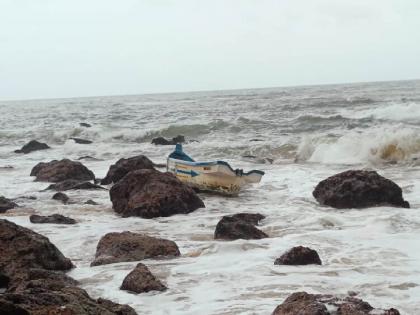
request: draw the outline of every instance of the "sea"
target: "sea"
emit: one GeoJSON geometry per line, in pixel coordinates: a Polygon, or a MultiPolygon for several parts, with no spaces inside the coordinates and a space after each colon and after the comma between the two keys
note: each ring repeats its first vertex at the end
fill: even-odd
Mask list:
{"type": "Polygon", "coordinates": [[[132,306],[139,314],[269,314],[291,293],[298,291],[344,296],[351,292],[378,308],[398,308],[402,314],[420,315],[420,81],[387,82],[184,93],[94,97],[0,102],[0,195],[16,199],[20,207],[0,216],[47,236],[77,266],[70,273],[92,297],[102,297],[132,306]],[[119,159],[144,154],[156,163],[164,163],[173,146],[157,146],[150,143],[157,136],[170,137],[185,135],[184,151],[197,160],[225,160],[235,168],[263,170],[265,174],[260,184],[247,187],[236,198],[200,193],[206,207],[188,214],[153,219],[121,218],[113,212],[108,191],[67,191],[71,203],[64,205],[51,199],[53,191],[43,191],[49,183],[35,182],[29,171],[39,162],[65,158],[75,160],[85,156],[93,157],[80,161],[100,178],[104,177],[110,165],[119,159]],[[138,263],[129,262],[90,267],[99,239],[108,232],[131,231],[169,239],[178,244],[182,256],[174,259],[148,259],[142,262],[169,288],[164,292],[153,292],[137,295],[118,289],[124,278],[138,263]],[[387,207],[339,210],[319,205],[313,197],[312,192],[317,183],[330,176],[349,169],[369,169],[394,181],[402,188],[404,197],[411,205],[410,209],[387,207]],[[258,226],[271,237],[259,240],[215,241],[214,235],[215,226],[222,216],[235,214],[239,212],[260,213],[267,217],[258,226]],[[299,245],[311,247],[319,253],[323,265],[291,266],[274,265],[274,260],[291,247],[299,245]],[[31,224],[28,217],[34,213],[44,215],[59,213],[77,219],[77,225],[31,224]],[[12,152],[33,139],[47,143],[52,149],[24,154],[12,152]],[[70,137],[92,140],[93,144],[76,144],[70,137]],[[99,205],[84,205],[87,199],[95,200],[99,205]],[[91,124],[90,128],[79,126],[83,122],[91,124]]]}

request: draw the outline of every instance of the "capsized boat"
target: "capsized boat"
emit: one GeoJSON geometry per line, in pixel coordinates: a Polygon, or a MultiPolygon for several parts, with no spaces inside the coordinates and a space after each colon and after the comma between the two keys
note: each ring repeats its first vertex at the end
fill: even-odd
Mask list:
{"type": "Polygon", "coordinates": [[[203,191],[212,191],[229,195],[234,195],[238,194],[242,187],[248,184],[259,183],[264,173],[263,171],[255,170],[244,172],[240,169],[234,170],[226,161],[219,161],[199,162],[195,161],[184,152],[181,144],[176,144],[175,151],[168,156],[167,163],[167,171],[173,173],[182,181],[203,191]]]}

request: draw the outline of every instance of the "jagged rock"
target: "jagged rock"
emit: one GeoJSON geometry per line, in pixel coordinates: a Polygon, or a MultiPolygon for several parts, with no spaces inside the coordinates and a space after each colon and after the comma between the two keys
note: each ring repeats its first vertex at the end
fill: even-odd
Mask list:
{"type": "Polygon", "coordinates": [[[22,153],[27,154],[34,151],[49,149],[50,148],[47,144],[39,142],[35,140],[31,140],[30,142],[26,144],[19,150],[16,150],[13,152],[18,153],[22,153]]]}
{"type": "Polygon", "coordinates": [[[52,197],[52,199],[60,201],[65,204],[68,202],[69,198],[67,195],[61,192],[59,192],[55,193],[52,197]]]}
{"type": "Polygon", "coordinates": [[[269,236],[254,226],[258,224],[258,222],[265,217],[260,214],[243,213],[239,213],[232,216],[224,216],[218,223],[215,230],[214,237],[216,239],[232,240],[241,239],[259,239],[266,238],[269,236]]]}
{"type": "Polygon", "coordinates": [[[140,293],[152,291],[163,291],[167,289],[150,271],[144,264],[140,263],[125,277],[120,288],[121,290],[125,290],[130,291],[136,293],[140,293]]]}
{"type": "Polygon", "coordinates": [[[82,127],[90,128],[92,126],[90,124],[83,122],[78,124],[82,127]]]}
{"type": "Polygon", "coordinates": [[[98,203],[90,199],[88,200],[83,204],[92,205],[100,205],[98,203]]]}
{"type": "Polygon", "coordinates": [[[95,266],[120,262],[139,261],[147,258],[160,257],[173,257],[181,255],[175,242],[169,240],[151,237],[146,235],[128,232],[123,232],[121,233],[109,233],[102,237],[97,246],[95,259],[90,266],[95,266]]]}
{"type": "Polygon", "coordinates": [[[70,139],[74,141],[76,142],[74,143],[81,144],[89,144],[93,143],[92,141],[84,139],[71,137],[70,139]]]}
{"type": "Polygon", "coordinates": [[[92,171],[91,171],[79,162],[72,161],[67,159],[64,159],[59,161],[55,160],[46,163],[42,162],[37,164],[32,170],[30,176],[36,176],[36,181],[59,182],[70,179],[74,180],[83,181],[89,181],[94,179],[95,177],[92,171]]]}
{"type": "Polygon", "coordinates": [[[110,195],[114,211],[120,214],[124,217],[135,216],[139,216],[145,218],[164,217],[176,214],[186,214],[204,206],[203,202],[197,195],[192,188],[183,183],[173,175],[169,173],[164,173],[154,170],[143,169],[131,172],[126,175],[113,186],[110,191],[110,195]]]}
{"type": "Polygon", "coordinates": [[[11,200],[6,198],[2,196],[0,196],[0,213],[3,213],[10,209],[12,209],[18,206],[16,203],[11,200]]]}
{"type": "Polygon", "coordinates": [[[46,189],[47,190],[65,191],[70,190],[99,190],[97,189],[108,190],[105,188],[87,181],[82,181],[70,179],[69,180],[65,180],[57,183],[49,185],[46,189]]]}
{"type": "Polygon", "coordinates": [[[17,225],[9,221],[0,219],[0,268],[6,276],[12,276],[15,270],[20,269],[39,268],[51,270],[70,270],[73,266],[70,260],[63,255],[47,238],[28,229],[17,225]]]}
{"type": "Polygon", "coordinates": [[[54,214],[49,216],[31,215],[30,217],[30,221],[31,223],[35,223],[42,224],[40,223],[59,224],[74,224],[78,223],[73,219],[59,214],[54,214]]]}
{"type": "Polygon", "coordinates": [[[381,315],[400,315],[399,311],[392,308],[387,310],[375,309],[368,303],[360,299],[352,297],[339,298],[332,295],[309,294],[305,292],[295,292],[289,296],[286,300],[273,311],[272,315],[370,315],[374,314],[381,315]],[[330,312],[331,309],[336,310],[330,312]]]}
{"type": "Polygon", "coordinates": [[[320,204],[329,206],[340,209],[345,208],[362,208],[376,206],[391,206],[409,208],[409,203],[403,199],[401,188],[392,181],[381,176],[374,171],[352,170],[343,172],[330,177],[320,182],[313,191],[313,195],[320,204]]]}
{"type": "Polygon", "coordinates": [[[320,258],[317,252],[310,248],[301,246],[297,246],[292,248],[286,252],[280,257],[275,260],[274,265],[301,265],[316,264],[321,265],[322,263],[320,258]]]}
{"type": "Polygon", "coordinates": [[[174,145],[178,143],[184,143],[185,141],[185,137],[181,135],[179,135],[169,140],[163,137],[159,137],[152,139],[152,142],[150,143],[157,145],[174,145]]]}
{"type": "Polygon", "coordinates": [[[102,185],[106,185],[118,182],[122,178],[128,173],[132,171],[143,169],[154,169],[154,163],[145,156],[140,154],[139,156],[135,156],[127,159],[123,158],[117,161],[115,164],[111,165],[109,170],[105,178],[101,182],[102,185]]]}

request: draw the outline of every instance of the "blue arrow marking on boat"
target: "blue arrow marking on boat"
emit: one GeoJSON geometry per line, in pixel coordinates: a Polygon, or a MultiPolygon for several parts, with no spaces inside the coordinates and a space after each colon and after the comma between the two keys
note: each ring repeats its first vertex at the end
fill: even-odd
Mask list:
{"type": "Polygon", "coordinates": [[[188,174],[186,175],[191,175],[191,177],[195,177],[201,174],[192,170],[191,171],[177,170],[177,173],[188,174]]]}

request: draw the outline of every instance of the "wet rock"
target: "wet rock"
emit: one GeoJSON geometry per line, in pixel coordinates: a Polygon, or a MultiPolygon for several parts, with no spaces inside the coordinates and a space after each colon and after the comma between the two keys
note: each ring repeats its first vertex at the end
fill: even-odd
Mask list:
{"type": "Polygon", "coordinates": [[[258,224],[258,222],[265,217],[261,214],[241,213],[230,216],[225,216],[217,223],[214,235],[215,239],[233,240],[240,239],[259,239],[266,238],[269,236],[254,226],[258,224]]]}
{"type": "Polygon", "coordinates": [[[114,211],[120,214],[124,217],[135,216],[139,216],[145,218],[164,217],[176,214],[186,214],[204,206],[203,202],[197,195],[192,188],[183,183],[173,175],[169,173],[164,173],[154,170],[143,169],[135,171],[129,173],[112,187],[110,191],[110,195],[114,211]]]}
{"type": "Polygon", "coordinates": [[[350,170],[330,177],[320,182],[313,191],[313,195],[320,204],[329,206],[340,209],[345,208],[361,208],[377,206],[391,206],[409,208],[409,203],[403,199],[401,188],[392,181],[381,176],[374,171],[350,170]]]}
{"type": "Polygon", "coordinates": [[[185,137],[181,135],[179,135],[171,139],[167,139],[163,137],[159,137],[152,139],[152,142],[150,143],[157,145],[174,145],[178,143],[184,143],[185,141],[185,137]]]}
{"type": "Polygon", "coordinates": [[[78,124],[82,127],[90,128],[92,126],[90,124],[83,122],[78,124]]]}
{"type": "Polygon", "coordinates": [[[90,199],[88,200],[83,204],[92,205],[100,205],[98,203],[90,199]]]}
{"type": "Polygon", "coordinates": [[[30,217],[30,221],[31,223],[35,223],[42,224],[40,223],[59,224],[74,224],[78,223],[73,219],[59,214],[54,214],[49,216],[31,215],[30,217]]]}
{"type": "Polygon", "coordinates": [[[88,181],[93,180],[95,177],[92,171],[91,171],[79,162],[72,161],[68,159],[64,159],[59,161],[55,160],[46,163],[42,162],[37,164],[32,170],[30,176],[36,176],[36,181],[59,182],[66,180],[73,179],[71,180],[88,181]]]}
{"type": "Polygon", "coordinates": [[[26,144],[19,150],[16,150],[13,152],[18,153],[22,153],[27,154],[31,152],[41,150],[50,149],[50,148],[47,144],[39,142],[35,140],[31,140],[30,142],[26,144]]]}
{"type": "Polygon", "coordinates": [[[80,144],[89,144],[93,143],[92,141],[84,139],[71,137],[70,139],[74,141],[75,143],[80,144]]]}
{"type": "Polygon", "coordinates": [[[97,246],[95,259],[90,266],[95,266],[120,262],[139,261],[147,258],[160,257],[173,257],[181,255],[175,242],[169,240],[151,237],[146,235],[128,232],[123,232],[121,233],[109,233],[102,237],[97,246]]]}
{"type": "Polygon", "coordinates": [[[309,294],[305,292],[295,292],[289,296],[286,300],[273,311],[272,315],[353,315],[369,315],[373,314],[382,315],[399,315],[398,310],[392,308],[388,310],[375,309],[368,303],[360,299],[352,297],[339,298],[332,295],[309,294]],[[330,312],[331,309],[336,310],[330,312]]]}
{"type": "Polygon", "coordinates": [[[310,248],[301,246],[297,246],[292,248],[286,252],[280,257],[275,260],[274,265],[301,265],[316,264],[321,265],[322,263],[320,258],[317,252],[310,248]]]}
{"type": "Polygon", "coordinates": [[[106,185],[118,182],[122,178],[128,173],[132,171],[143,169],[154,169],[154,163],[145,156],[140,154],[139,156],[135,156],[127,159],[123,158],[117,161],[115,164],[111,165],[109,170],[105,178],[101,182],[102,185],[106,185]]]}
{"type": "Polygon", "coordinates": [[[65,204],[68,202],[69,198],[66,194],[59,192],[55,193],[52,197],[52,199],[59,201],[60,201],[65,204]]]}
{"type": "Polygon", "coordinates": [[[0,219],[0,268],[6,276],[12,276],[16,270],[20,269],[39,268],[51,270],[60,270],[65,271],[71,269],[73,265],[70,260],[63,255],[47,238],[26,228],[17,225],[9,221],[0,219]]]}
{"type": "Polygon", "coordinates": [[[0,213],[3,213],[10,209],[12,209],[18,206],[16,203],[9,199],[2,196],[0,196],[0,213]]]}
{"type": "Polygon", "coordinates": [[[0,296],[0,308],[9,306],[6,304],[10,302],[18,313],[0,313],[3,314],[11,314],[16,315],[20,314],[43,315],[136,315],[135,311],[127,305],[120,305],[107,300],[101,299],[97,300],[90,298],[86,291],[77,287],[72,286],[65,287],[57,291],[48,290],[40,288],[35,288],[27,289],[21,292],[13,293],[7,293],[0,296]]]}
{"type": "Polygon", "coordinates": [[[100,161],[102,160],[91,156],[83,156],[81,157],[80,157],[76,160],[85,160],[96,161],[100,161]]]}
{"type": "Polygon", "coordinates": [[[65,191],[70,190],[108,190],[105,188],[87,181],[82,181],[70,179],[69,180],[65,180],[57,183],[49,185],[46,189],[47,190],[65,191]]]}
{"type": "Polygon", "coordinates": [[[125,277],[120,288],[121,290],[125,290],[130,291],[136,293],[140,293],[152,291],[163,291],[167,289],[150,271],[144,264],[140,263],[125,277]]]}

